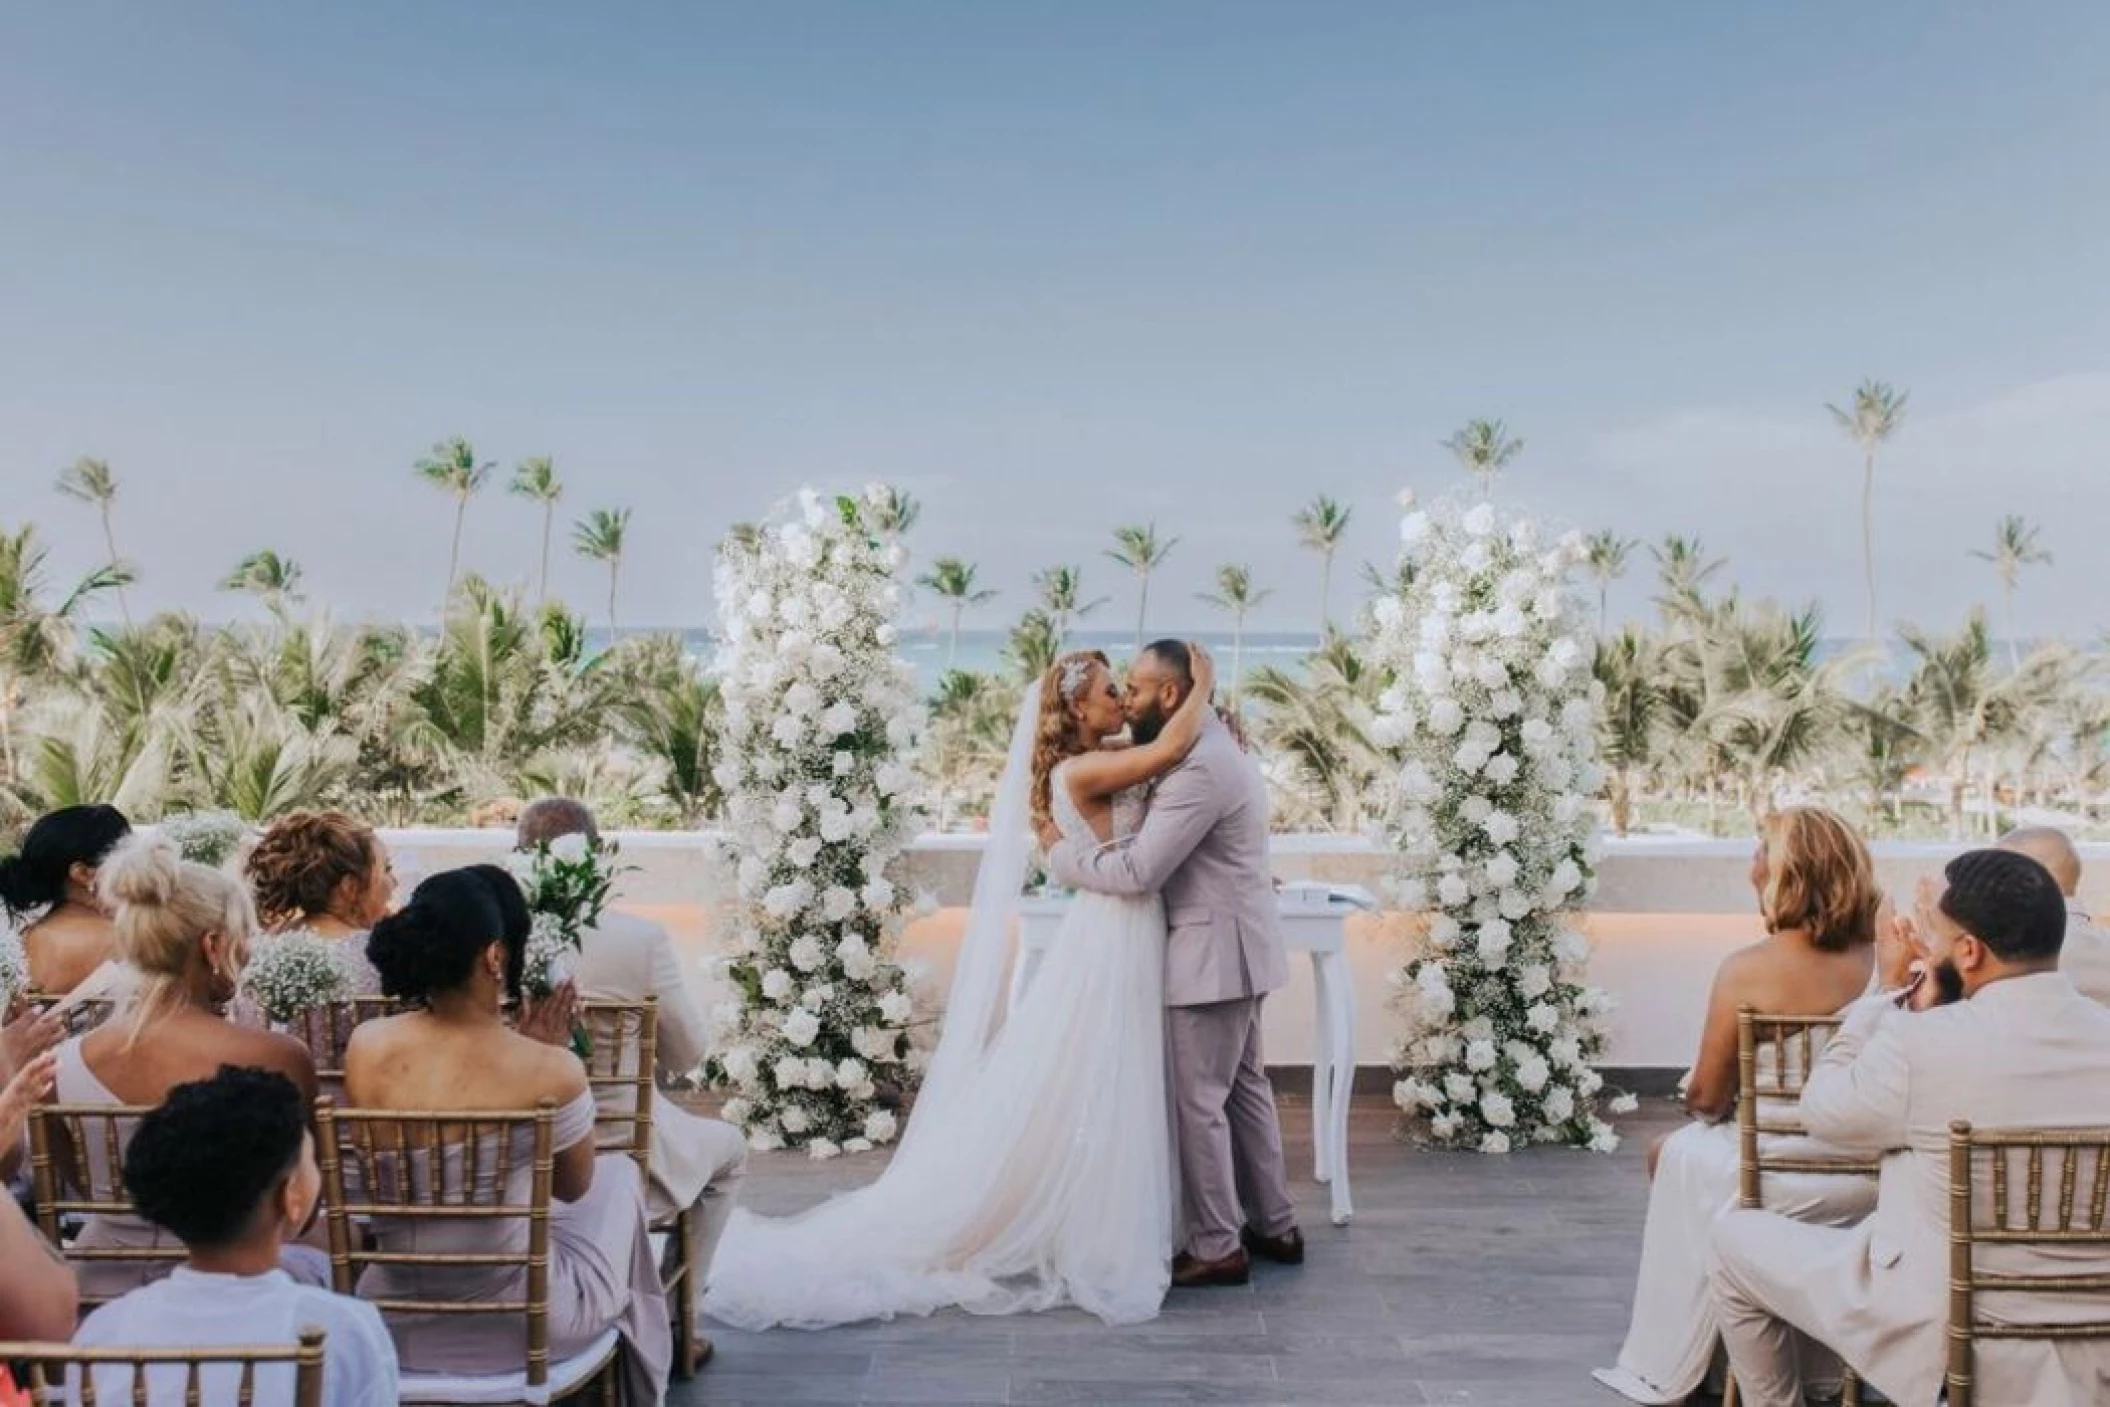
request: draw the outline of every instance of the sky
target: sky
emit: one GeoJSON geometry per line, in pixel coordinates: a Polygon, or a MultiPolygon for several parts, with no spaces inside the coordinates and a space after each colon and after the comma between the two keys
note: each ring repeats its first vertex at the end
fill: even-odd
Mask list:
{"type": "MultiPolygon", "coordinates": [[[[2096,547],[2110,504],[2110,8],[2096,3],[1466,4],[647,3],[72,3],[0,6],[0,524],[38,523],[63,576],[103,556],[95,515],[51,488],[75,456],[106,458],[122,481],[114,530],[142,575],[132,603],[222,619],[256,611],[214,587],[244,553],[270,546],[304,565],[313,598],[341,617],[430,618],[445,582],[451,503],[412,474],[434,440],[465,434],[501,473],[468,514],[465,565],[505,581],[533,576],[538,514],[498,490],[519,458],[550,454],[569,487],[565,510],[634,509],[620,613],[626,624],[709,623],[712,545],[800,486],[900,482],[924,502],[914,553],[968,557],[1000,595],[969,623],[999,627],[1027,605],[1035,569],[1074,561],[1113,622],[1132,618],[1133,587],[1103,554],[1116,524],[1151,521],[1181,541],[1153,590],[1153,624],[1199,627],[1216,565],[1244,561],[1275,593],[1251,624],[1297,630],[1319,617],[1319,568],[1287,520],[1321,491],[1354,507],[1335,600],[1346,607],[1358,563],[1392,556],[1402,487],[1429,499],[1461,485],[1443,440],[1469,417],[1500,417],[1527,443],[1500,496],[1559,525],[1699,536],[1748,594],[1820,602],[1840,634],[1861,624],[1860,457],[1824,410],[1871,376],[1910,390],[1907,420],[1878,464],[1876,535],[1882,615],[1946,629],[1997,589],[1971,552],[2009,511],[2038,522],[2056,563],[2023,578],[2019,631],[2090,638],[2110,623],[2110,569],[2096,547]]],[[[556,586],[599,615],[601,569],[561,552],[556,586]]],[[[1615,614],[1647,609],[1646,564],[1613,592],[1615,614]]]]}

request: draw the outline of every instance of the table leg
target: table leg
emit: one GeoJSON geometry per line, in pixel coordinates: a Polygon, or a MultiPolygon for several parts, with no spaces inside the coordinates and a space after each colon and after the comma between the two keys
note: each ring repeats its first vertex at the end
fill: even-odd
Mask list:
{"type": "Polygon", "coordinates": [[[1329,1047],[1331,1098],[1327,1139],[1330,1148],[1331,1188],[1331,1220],[1337,1226],[1347,1224],[1352,1216],[1348,1167],[1348,1129],[1355,1075],[1354,1009],[1345,953],[1331,954],[1329,964],[1339,963],[1339,971],[1327,985],[1331,1013],[1326,1025],[1329,1047]]]}
{"type": "Polygon", "coordinates": [[[1331,1102],[1333,1095],[1330,1064],[1333,1013],[1332,976],[1326,956],[1315,952],[1312,956],[1314,983],[1316,1029],[1312,1070],[1311,1114],[1315,1181],[1326,1184],[1331,1176],[1330,1150],[1331,1102]]]}

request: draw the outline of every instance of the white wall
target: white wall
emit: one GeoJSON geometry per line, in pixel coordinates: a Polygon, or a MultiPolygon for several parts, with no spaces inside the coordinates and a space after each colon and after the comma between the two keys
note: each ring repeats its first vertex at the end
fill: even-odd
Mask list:
{"type": "MultiPolygon", "coordinates": [[[[1591,977],[1619,1000],[1607,1065],[1682,1068],[1693,1055],[1711,975],[1724,955],[1759,934],[1747,874],[1751,850],[1748,842],[1609,841],[1599,871],[1599,888],[1585,924],[1595,946],[1591,977]]],[[[706,1001],[722,1000],[723,984],[707,970],[719,950],[712,940],[714,920],[729,890],[710,835],[697,833],[625,833],[618,837],[633,871],[619,886],[619,903],[665,923],[696,961],[691,978],[706,1001]]],[[[911,924],[904,938],[904,956],[927,970],[923,991],[933,1004],[943,1000],[982,842],[973,836],[931,836],[911,847],[909,891],[929,891],[942,907],[911,924]]],[[[1357,987],[1359,1061],[1382,1066],[1399,1022],[1387,1009],[1386,975],[1409,953],[1413,923],[1401,914],[1352,918],[1348,944],[1357,987]]],[[[1357,883],[1377,892],[1387,859],[1361,840],[1326,836],[1279,836],[1273,851],[1279,877],[1357,883]]],[[[385,833],[406,886],[436,870],[500,856],[510,842],[510,832],[414,830],[385,833]]],[[[1290,988],[1268,1003],[1267,1042],[1270,1063],[1300,1065],[1312,1060],[1313,1030],[1309,971],[1298,959],[1290,988]]],[[[1899,844],[1876,847],[1879,880],[1892,895],[1907,901],[1918,875],[1937,871],[1955,847],[1899,844]]],[[[2087,867],[2082,896],[2110,913],[2110,845],[2083,846],[2087,867]]]]}

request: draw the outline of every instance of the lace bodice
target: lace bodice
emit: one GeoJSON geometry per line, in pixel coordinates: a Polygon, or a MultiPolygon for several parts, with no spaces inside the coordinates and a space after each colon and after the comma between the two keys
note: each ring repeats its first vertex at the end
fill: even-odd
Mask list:
{"type": "MultiPolygon", "coordinates": [[[[1079,810],[1061,776],[1068,763],[1057,764],[1052,776],[1050,808],[1053,821],[1066,837],[1082,837],[1094,843],[1101,840],[1095,829],[1079,810]]],[[[1146,810],[1147,787],[1138,785],[1116,794],[1112,801],[1112,839],[1119,839],[1132,835],[1140,826],[1146,810]]]]}

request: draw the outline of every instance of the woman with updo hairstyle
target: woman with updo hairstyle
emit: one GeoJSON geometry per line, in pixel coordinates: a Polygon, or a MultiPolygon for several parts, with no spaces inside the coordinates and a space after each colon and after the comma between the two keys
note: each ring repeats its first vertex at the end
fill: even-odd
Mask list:
{"type": "MultiPolygon", "coordinates": [[[[1837,1013],[1868,991],[1874,969],[1875,937],[1882,899],[1869,849],[1851,824],[1823,806],[1794,806],[1777,811],[1764,821],[1749,873],[1767,936],[1728,955],[1717,970],[1695,1062],[1687,1077],[1683,1102],[1694,1121],[1659,1141],[1650,1150],[1651,1185],[1633,1319],[1616,1368],[1597,1370],[1596,1379],[1637,1403],[1683,1403],[1721,1358],[1708,1285],[1707,1255],[1713,1221],[1736,1202],[1739,1159],[1733,1115],[1738,1085],[1738,1012],[1747,1005],[1760,1015],[1809,1016],[1837,1013]]],[[[1851,1225],[1873,1208],[1874,1179],[1843,1174],[1772,1174],[1764,1182],[1766,1208],[1818,1225],[1851,1225]]],[[[1820,1384],[1839,1381],[1839,1362],[1812,1342],[1804,1343],[1804,1380],[1820,1384]]],[[[1768,1136],[1767,1152],[1820,1158],[1846,1156],[1807,1137],[1768,1136]]],[[[1772,1079],[1773,1047],[1760,1048],[1761,1081],[1772,1079]]]]}
{"type": "Polygon", "coordinates": [[[301,928],[343,946],[342,955],[352,980],[352,996],[371,996],[381,991],[378,976],[365,956],[365,935],[387,913],[394,900],[396,883],[390,856],[373,828],[340,811],[298,811],[276,819],[264,831],[243,863],[265,932],[278,933],[301,928]]]}
{"type": "Polygon", "coordinates": [[[124,813],[109,805],[65,807],[42,816],[31,826],[18,853],[0,861],[0,901],[12,921],[21,929],[31,988],[54,996],[68,993],[115,955],[115,932],[96,895],[96,872],[106,856],[131,833],[124,813]]]}
{"type": "MultiPolygon", "coordinates": [[[[383,992],[411,1008],[356,1028],[345,1056],[345,1103],[371,1110],[520,1111],[548,1098],[556,1103],[548,1300],[550,1351],[561,1359],[616,1326],[626,1341],[626,1401],[660,1402],[668,1380],[672,1345],[666,1301],[650,1246],[642,1177],[627,1154],[595,1155],[595,1105],[584,1068],[570,1046],[574,1000],[569,983],[547,999],[521,998],[521,983],[530,918],[519,882],[499,866],[480,865],[439,873],[420,883],[405,906],[376,923],[366,943],[383,992]],[[507,1008],[517,1005],[518,1021],[508,1024],[507,1008]]],[[[404,1370],[432,1373],[486,1373],[517,1370],[524,1350],[519,1323],[435,1313],[391,1315],[389,1323],[404,1370]]],[[[526,1298],[525,1270],[514,1267],[383,1265],[366,1269],[356,1289],[363,1298],[450,1301],[526,1298]]],[[[452,1253],[519,1252],[529,1232],[518,1220],[402,1221],[377,1216],[371,1229],[383,1248],[452,1253]]],[[[480,1155],[481,1199],[525,1203],[529,1198],[530,1150],[523,1130],[506,1188],[494,1187],[500,1158],[480,1155]]]]}
{"type": "MultiPolygon", "coordinates": [[[[219,870],[184,860],[170,842],[151,835],[133,835],[102,861],[97,878],[99,901],[113,918],[118,956],[133,969],[133,986],[118,1017],[57,1047],[55,1099],[62,1104],[158,1106],[177,1085],[210,1078],[224,1065],[261,1068],[283,1074],[301,1091],[304,1108],[315,1098],[315,1069],[306,1047],[288,1036],[236,1025],[223,1014],[238,988],[256,922],[250,898],[239,882],[219,870]]],[[[78,1244],[113,1249],[179,1244],[164,1231],[136,1217],[112,1214],[89,1218],[78,1244]]],[[[114,1296],[166,1274],[173,1262],[130,1263],[121,1261],[83,1263],[78,1272],[83,1296],[114,1296]]],[[[281,1264],[304,1283],[327,1284],[327,1257],[309,1247],[288,1247],[281,1264]]],[[[90,1163],[98,1185],[110,1185],[109,1148],[97,1141],[76,1153],[90,1163]]],[[[131,1130],[120,1124],[120,1157],[131,1130]]]]}

